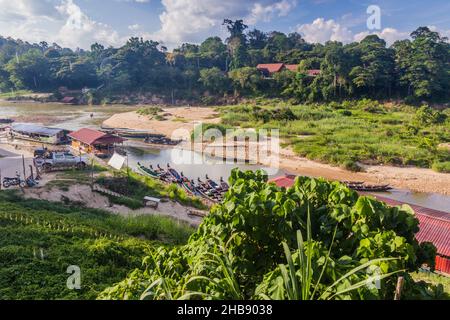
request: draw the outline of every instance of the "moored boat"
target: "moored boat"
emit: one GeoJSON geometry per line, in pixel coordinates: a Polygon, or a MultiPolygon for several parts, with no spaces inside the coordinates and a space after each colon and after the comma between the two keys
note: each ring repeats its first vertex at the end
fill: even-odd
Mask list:
{"type": "Polygon", "coordinates": [[[140,163],[138,161],[137,166],[140,172],[144,173],[144,174],[149,176],[153,178],[159,179],[161,176],[161,174],[157,172],[150,167],[146,167],[140,163]]]}
{"type": "Polygon", "coordinates": [[[208,175],[206,175],[206,182],[209,186],[210,188],[219,192],[222,191],[221,185],[220,187],[216,182],[211,179],[210,179],[208,175]]]}
{"type": "Polygon", "coordinates": [[[170,164],[167,164],[167,170],[170,174],[176,181],[176,182],[180,183],[182,182],[182,178],[180,174],[174,169],[170,167],[170,164]]]}
{"type": "Polygon", "coordinates": [[[363,185],[350,185],[349,188],[356,191],[367,192],[385,192],[393,189],[391,186],[387,185],[367,185],[361,184],[363,185]]]}
{"type": "Polygon", "coordinates": [[[220,186],[223,191],[226,192],[229,190],[229,186],[228,183],[225,182],[222,176],[220,179],[220,186]]]}

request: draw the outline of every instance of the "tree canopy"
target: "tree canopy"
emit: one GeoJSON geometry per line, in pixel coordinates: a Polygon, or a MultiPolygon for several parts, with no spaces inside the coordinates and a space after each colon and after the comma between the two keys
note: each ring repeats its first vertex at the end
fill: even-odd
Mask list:
{"type": "Polygon", "coordinates": [[[385,41],[376,35],[370,35],[361,41],[347,44],[331,41],[323,44],[308,44],[299,33],[285,34],[277,31],[266,32],[256,29],[249,30],[242,20],[233,21],[225,18],[224,25],[230,33],[224,42],[220,37],[209,37],[199,44],[184,43],[170,53],[158,42],[133,37],[121,48],[107,47],[95,42],[89,50],[73,50],[44,42],[32,44],[23,41],[0,37],[0,91],[24,89],[36,91],[51,92],[62,86],[72,89],[93,88],[101,87],[103,96],[132,93],[147,93],[198,100],[204,95],[225,95],[281,97],[292,98],[298,101],[327,101],[356,98],[378,98],[407,99],[411,101],[448,101],[450,89],[450,45],[446,38],[426,27],[420,27],[411,34],[411,39],[398,41],[388,48],[385,41]],[[274,62],[299,65],[297,72],[291,71],[268,78],[257,74],[256,68],[257,64],[274,62]],[[307,74],[310,69],[320,69],[321,73],[312,77],[307,74]]]}

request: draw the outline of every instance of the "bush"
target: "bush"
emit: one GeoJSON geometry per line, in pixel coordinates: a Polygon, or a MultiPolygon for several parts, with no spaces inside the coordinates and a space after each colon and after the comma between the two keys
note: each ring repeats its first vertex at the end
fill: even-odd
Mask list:
{"type": "Polygon", "coordinates": [[[436,162],[432,165],[432,169],[437,172],[444,173],[450,173],[450,161],[446,161],[448,162],[436,162]]]}
{"type": "Polygon", "coordinates": [[[135,299],[141,297],[154,300],[166,299],[169,291],[172,299],[182,298],[235,300],[240,299],[286,299],[292,296],[292,285],[305,288],[304,294],[297,299],[392,299],[398,277],[392,275],[405,270],[410,271],[415,270],[422,264],[420,257],[433,258],[429,254],[430,250],[418,244],[415,235],[419,230],[418,221],[410,207],[393,208],[370,197],[362,197],[342,184],[328,182],[322,179],[298,178],[294,186],[286,190],[267,183],[267,176],[263,171],[251,172],[233,171],[230,180],[230,189],[223,202],[214,207],[186,246],[169,250],[163,247],[157,248],[144,261],[144,270],[136,269],[126,280],[106,290],[99,297],[103,299],[135,299]],[[366,281],[375,269],[382,277],[380,290],[363,285],[355,290],[350,290],[350,285],[366,281]],[[301,276],[306,264],[299,260],[300,254],[310,261],[312,279],[308,280],[301,276]],[[329,287],[343,276],[345,280],[337,287],[329,287]],[[313,285],[305,287],[306,280],[313,285]]]}
{"type": "Polygon", "coordinates": [[[346,160],[345,162],[344,160],[343,167],[347,170],[355,172],[359,172],[363,170],[362,169],[355,161],[351,160],[346,160]]]}

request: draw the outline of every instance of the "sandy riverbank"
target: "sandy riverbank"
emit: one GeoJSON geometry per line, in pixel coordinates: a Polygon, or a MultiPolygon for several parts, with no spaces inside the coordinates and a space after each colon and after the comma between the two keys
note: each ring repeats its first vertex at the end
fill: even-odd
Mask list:
{"type": "MultiPolygon", "coordinates": [[[[354,173],[341,168],[309,160],[298,156],[288,149],[281,149],[274,156],[279,159],[279,167],[290,173],[315,177],[323,177],[330,180],[351,181],[364,181],[371,184],[389,184],[395,188],[427,193],[434,193],[450,195],[450,174],[438,173],[428,169],[411,167],[375,166],[363,166],[365,172],[354,173]]],[[[220,119],[213,108],[190,107],[192,108],[167,108],[163,111],[169,115],[166,121],[151,120],[145,116],[141,116],[134,112],[117,114],[104,122],[105,126],[143,130],[149,130],[175,138],[188,140],[195,124],[199,122],[210,123],[219,123],[220,119]]],[[[218,155],[218,150],[223,149],[221,143],[215,143],[208,146],[202,145],[192,146],[195,151],[218,155]]],[[[265,166],[270,165],[273,160],[268,157],[261,157],[255,158],[255,152],[247,152],[251,160],[265,166]]],[[[230,145],[234,143],[228,140],[226,154],[233,157],[234,151],[230,145]]],[[[191,149],[191,144],[186,142],[179,147],[191,149]]],[[[245,156],[245,150],[241,150],[237,153],[245,156]]],[[[245,144],[241,144],[238,148],[245,149],[245,144]]]]}
{"type": "Polygon", "coordinates": [[[140,115],[136,112],[131,112],[116,114],[110,118],[103,122],[103,127],[132,129],[152,132],[165,135],[173,139],[181,139],[186,140],[190,138],[190,135],[195,125],[200,122],[207,123],[220,123],[220,118],[213,108],[199,107],[175,107],[173,108],[164,108],[162,114],[164,114],[165,121],[159,121],[147,116],[140,115]]]}

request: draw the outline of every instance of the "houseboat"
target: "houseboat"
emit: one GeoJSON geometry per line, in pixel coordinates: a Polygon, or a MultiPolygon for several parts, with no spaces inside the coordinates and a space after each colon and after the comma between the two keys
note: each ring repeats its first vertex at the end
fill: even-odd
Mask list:
{"type": "Polygon", "coordinates": [[[24,124],[18,123],[10,125],[10,137],[14,139],[19,139],[42,143],[56,145],[66,144],[70,142],[70,139],[68,135],[70,131],[64,129],[41,126],[34,124],[24,124]]]}

